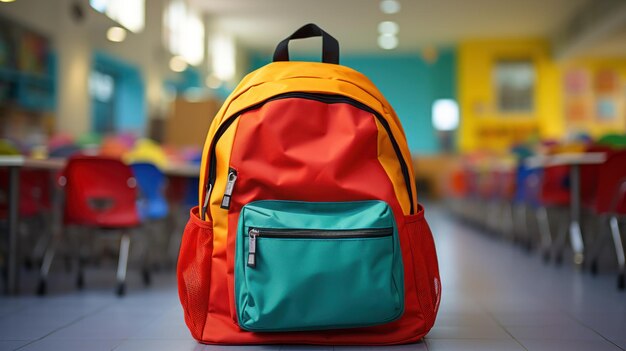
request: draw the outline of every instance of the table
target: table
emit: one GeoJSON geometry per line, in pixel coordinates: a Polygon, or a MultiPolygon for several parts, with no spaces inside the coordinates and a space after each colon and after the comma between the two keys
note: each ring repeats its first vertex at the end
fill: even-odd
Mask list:
{"type": "MultiPolygon", "coordinates": [[[[34,159],[21,156],[0,156],[0,166],[8,169],[9,175],[8,198],[8,216],[7,221],[8,229],[7,238],[8,243],[7,248],[7,275],[6,290],[9,295],[18,295],[19,277],[19,237],[18,233],[19,219],[19,172],[21,168],[29,168],[55,171],[56,170],[61,170],[65,167],[67,160],[62,158],[40,159],[34,159]]],[[[173,164],[161,170],[168,176],[191,177],[195,177],[199,175],[200,165],[186,164],[173,164]]]]}
{"type": "Polygon", "coordinates": [[[566,153],[542,156],[534,156],[527,158],[525,162],[527,167],[532,168],[543,168],[555,166],[569,166],[570,178],[570,212],[569,235],[570,243],[574,252],[574,263],[577,265],[582,265],[584,258],[584,245],[580,221],[581,204],[580,189],[580,166],[585,165],[600,164],[605,162],[607,158],[606,154],[601,152],[590,152],[588,153],[566,153]]]}
{"type": "Polygon", "coordinates": [[[0,167],[7,167],[9,174],[8,199],[8,213],[7,224],[8,228],[7,237],[7,276],[6,289],[8,294],[16,294],[18,282],[18,260],[17,255],[18,251],[19,199],[19,169],[24,163],[24,158],[20,156],[0,156],[0,167]]]}

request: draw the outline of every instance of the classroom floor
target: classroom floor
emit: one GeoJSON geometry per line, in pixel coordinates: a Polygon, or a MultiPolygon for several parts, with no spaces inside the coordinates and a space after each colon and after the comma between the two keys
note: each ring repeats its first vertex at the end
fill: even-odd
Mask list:
{"type": "Polygon", "coordinates": [[[436,236],[443,284],[443,296],[436,324],[424,342],[396,347],[365,348],[361,347],[324,347],[294,346],[222,347],[201,345],[192,340],[184,324],[175,286],[175,278],[170,274],[157,275],[153,288],[145,290],[132,272],[128,295],[120,300],[113,295],[113,284],[105,281],[114,271],[93,271],[88,278],[88,288],[83,292],[71,291],[71,279],[66,281],[67,287],[53,287],[50,296],[43,298],[34,297],[0,298],[0,350],[125,350],[197,350],[362,350],[527,350],[626,350],[626,293],[617,291],[613,274],[606,273],[594,278],[576,271],[569,264],[562,267],[544,266],[537,255],[529,255],[508,243],[483,234],[451,218],[443,209],[429,205],[426,215],[436,236]]]}

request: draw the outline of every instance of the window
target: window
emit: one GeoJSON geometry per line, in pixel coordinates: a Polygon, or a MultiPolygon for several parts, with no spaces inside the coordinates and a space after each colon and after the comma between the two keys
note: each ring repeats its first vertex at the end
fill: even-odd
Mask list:
{"type": "Polygon", "coordinates": [[[91,7],[107,16],[133,32],[139,32],[143,30],[145,26],[145,0],[90,0],[91,7]]]}
{"type": "Polygon", "coordinates": [[[92,97],[96,100],[102,102],[109,102],[112,100],[114,92],[114,80],[112,76],[108,74],[95,70],[91,72],[89,79],[89,92],[92,97]]]}
{"type": "Polygon", "coordinates": [[[535,68],[531,60],[504,60],[496,63],[495,70],[495,79],[497,102],[498,111],[505,113],[532,113],[534,106],[535,72],[535,68]]]}
{"type": "Polygon", "coordinates": [[[211,66],[212,75],[216,78],[223,82],[232,80],[234,78],[236,69],[236,50],[234,40],[231,36],[222,34],[212,37],[210,42],[211,66]]]}
{"type": "Polygon", "coordinates": [[[168,4],[164,13],[163,24],[164,28],[163,37],[165,47],[173,54],[180,56],[189,64],[194,65],[200,64],[204,59],[205,28],[201,15],[188,6],[186,2],[182,0],[173,0],[168,4]]]}

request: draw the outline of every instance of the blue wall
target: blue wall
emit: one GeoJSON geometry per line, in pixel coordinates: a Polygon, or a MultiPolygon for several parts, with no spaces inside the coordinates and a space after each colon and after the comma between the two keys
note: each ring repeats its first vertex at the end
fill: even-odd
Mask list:
{"type": "Polygon", "coordinates": [[[177,94],[183,94],[186,90],[194,88],[199,88],[203,87],[202,81],[201,74],[198,70],[192,67],[188,67],[185,71],[181,72],[176,75],[174,80],[166,80],[164,84],[165,84],[165,88],[177,94]]]}
{"type": "MultiPolygon", "coordinates": [[[[341,58],[341,64],[354,68],[370,78],[391,104],[401,120],[406,134],[411,151],[416,154],[430,154],[438,152],[440,149],[436,134],[431,122],[431,107],[434,100],[442,98],[449,98],[456,99],[456,52],[451,49],[440,49],[436,62],[430,63],[423,60],[419,54],[385,55],[370,55],[346,56],[341,58]]],[[[262,55],[254,53],[250,54],[251,70],[258,68],[269,62],[271,55],[262,55]]],[[[319,61],[319,57],[294,57],[295,60],[319,61]]]]}
{"type": "MultiPolygon", "coordinates": [[[[110,74],[115,77],[114,110],[115,122],[115,131],[120,132],[133,132],[139,135],[143,135],[147,121],[147,112],[144,81],[139,68],[118,58],[103,52],[95,52],[93,56],[92,69],[97,69],[110,74]]],[[[95,119],[97,114],[103,111],[98,110],[98,104],[92,102],[92,124],[95,119]]]]}

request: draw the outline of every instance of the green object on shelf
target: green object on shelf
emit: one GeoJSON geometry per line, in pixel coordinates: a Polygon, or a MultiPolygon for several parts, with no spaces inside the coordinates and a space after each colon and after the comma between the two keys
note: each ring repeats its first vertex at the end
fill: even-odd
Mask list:
{"type": "Polygon", "coordinates": [[[76,141],[79,146],[83,149],[88,148],[98,147],[100,144],[102,139],[100,135],[95,133],[88,133],[81,135],[76,141]]]}
{"type": "Polygon", "coordinates": [[[609,146],[615,148],[626,148],[626,135],[620,134],[607,134],[603,136],[597,141],[598,144],[603,145],[609,146]]]}

